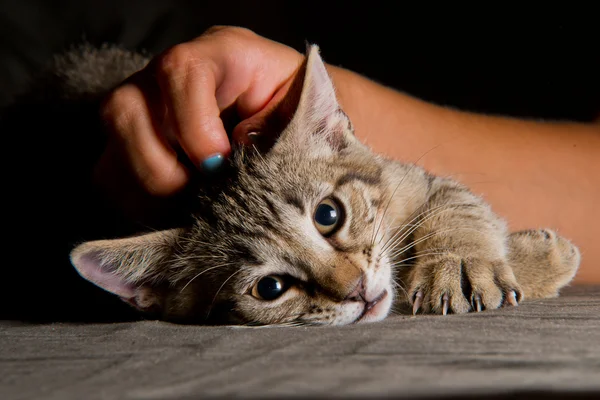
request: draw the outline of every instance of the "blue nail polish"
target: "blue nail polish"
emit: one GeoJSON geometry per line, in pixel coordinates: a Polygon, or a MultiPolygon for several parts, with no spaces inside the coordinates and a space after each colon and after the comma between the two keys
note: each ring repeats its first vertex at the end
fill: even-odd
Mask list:
{"type": "Polygon", "coordinates": [[[224,159],[223,155],[221,154],[216,154],[204,160],[201,165],[202,170],[207,173],[213,173],[218,171],[223,163],[224,159]]]}

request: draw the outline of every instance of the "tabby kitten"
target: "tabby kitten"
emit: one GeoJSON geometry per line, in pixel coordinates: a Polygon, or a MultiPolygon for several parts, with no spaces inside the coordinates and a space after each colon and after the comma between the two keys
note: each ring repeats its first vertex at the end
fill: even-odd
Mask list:
{"type": "Polygon", "coordinates": [[[338,104],[334,87],[316,46],[311,46],[285,101],[272,114],[255,137],[255,145],[235,148],[225,177],[198,193],[193,225],[120,239],[91,241],[78,245],[71,253],[71,262],[83,277],[143,311],[169,321],[203,324],[284,325],[339,325],[379,321],[387,317],[394,304],[411,306],[413,313],[463,313],[519,304],[523,299],[553,297],[574,277],[581,258],[576,246],[548,229],[508,234],[505,222],[493,213],[488,205],[456,181],[431,175],[418,166],[403,164],[375,154],[354,136],[352,124],[338,104]]]}

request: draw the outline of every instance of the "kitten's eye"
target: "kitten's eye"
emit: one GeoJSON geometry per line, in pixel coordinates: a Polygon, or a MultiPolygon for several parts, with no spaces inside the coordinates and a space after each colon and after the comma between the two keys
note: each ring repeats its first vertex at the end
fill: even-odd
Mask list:
{"type": "Polygon", "coordinates": [[[252,295],[256,298],[269,301],[274,300],[283,294],[287,289],[284,280],[280,277],[271,275],[261,278],[255,285],[252,290],[252,295]]]}
{"type": "Polygon", "coordinates": [[[319,203],[314,214],[314,222],[316,227],[321,234],[325,236],[333,234],[336,228],[340,226],[342,221],[342,209],[334,199],[326,198],[319,203]]]}

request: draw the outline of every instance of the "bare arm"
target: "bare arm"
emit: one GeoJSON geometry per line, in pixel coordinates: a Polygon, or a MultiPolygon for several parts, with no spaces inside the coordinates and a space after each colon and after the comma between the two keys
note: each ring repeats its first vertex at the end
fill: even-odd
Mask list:
{"type": "Polygon", "coordinates": [[[404,161],[418,163],[435,174],[452,177],[466,184],[476,193],[483,195],[497,213],[507,219],[511,230],[547,227],[555,229],[578,245],[582,253],[582,264],[575,281],[579,283],[600,283],[600,246],[595,245],[600,233],[600,177],[600,125],[574,123],[529,121],[481,115],[449,109],[424,102],[384,87],[346,70],[330,67],[342,105],[353,121],[358,136],[376,151],[404,161]]]}

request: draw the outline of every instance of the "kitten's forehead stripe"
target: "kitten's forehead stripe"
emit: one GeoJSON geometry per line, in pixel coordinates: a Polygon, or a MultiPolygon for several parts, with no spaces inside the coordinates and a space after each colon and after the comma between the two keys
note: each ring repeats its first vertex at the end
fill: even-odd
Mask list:
{"type": "Polygon", "coordinates": [[[355,172],[350,172],[341,176],[336,182],[335,187],[338,188],[344,185],[353,181],[359,181],[371,186],[377,185],[381,183],[381,174],[371,175],[363,174],[355,172]]]}
{"type": "Polygon", "coordinates": [[[281,232],[281,230],[277,225],[281,220],[274,203],[267,198],[266,194],[257,195],[250,190],[246,190],[239,187],[230,191],[222,197],[227,204],[213,204],[212,211],[219,217],[217,218],[225,227],[226,235],[240,235],[254,239],[272,240],[271,236],[286,236],[286,232],[281,232]],[[256,213],[259,204],[263,204],[269,212],[256,213]],[[233,217],[230,213],[234,210],[238,215],[233,217]],[[254,213],[249,211],[254,209],[254,213]]]}
{"type": "Polygon", "coordinates": [[[286,193],[284,196],[284,200],[286,203],[291,205],[297,208],[303,216],[305,213],[305,208],[302,199],[295,194],[293,193],[286,193]]]}
{"type": "Polygon", "coordinates": [[[281,222],[281,217],[273,202],[264,194],[261,194],[261,198],[263,202],[264,202],[271,213],[273,217],[277,222],[281,222]]]}
{"type": "Polygon", "coordinates": [[[251,265],[261,265],[262,263],[261,259],[260,259],[251,246],[240,241],[238,241],[236,249],[237,253],[236,255],[238,256],[240,260],[246,264],[251,265]]]}

